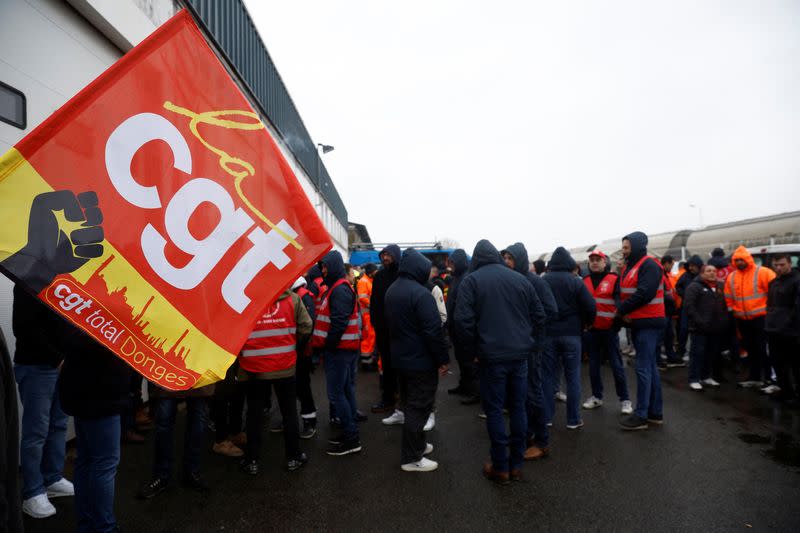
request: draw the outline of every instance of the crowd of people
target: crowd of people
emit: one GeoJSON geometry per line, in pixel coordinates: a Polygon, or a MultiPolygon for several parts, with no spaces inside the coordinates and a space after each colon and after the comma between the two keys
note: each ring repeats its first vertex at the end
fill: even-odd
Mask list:
{"type": "Polygon", "coordinates": [[[772,268],[756,264],[745,248],[739,247],[728,260],[720,249],[706,262],[696,255],[676,270],[672,257],[655,258],[647,253],[647,235],[636,231],[622,239],[622,257],[616,265],[600,249],[591,252],[585,274],[566,249],[557,247],[548,264],[530,262],[524,245],[518,242],[500,250],[487,240],[478,242],[470,258],[464,249],[453,252],[445,264],[435,265],[417,250],[390,245],[380,252],[381,265],[349,266],[337,250],[329,253],[264,310],[224,380],[211,386],[174,393],[149,383],[147,410],[141,400],[142,381],[119,359],[60,318],[20,286],[14,289],[13,329],[16,340],[13,369],[2,337],[0,429],[7,435],[0,453],[0,530],[22,531],[21,512],[40,519],[57,513],[49,499],[74,496],[79,532],[117,531],[113,509],[115,478],[121,442],[142,443],[144,429],[155,428],[152,475],[138,492],[141,499],[155,498],[173,482],[176,408],[185,401],[187,422],[183,442],[182,482],[190,489],[209,490],[200,472],[206,429],[213,428],[212,452],[237,459],[244,475],[259,474],[263,432],[274,394],[281,416],[271,419],[269,430],[283,435],[287,471],[298,470],[308,463],[300,441],[318,437],[318,413],[310,379],[318,364],[324,368],[330,427],[327,455],[338,457],[361,452],[360,424],[368,417],[357,408],[356,391],[358,369],[376,369],[382,394],[370,411],[384,414],[383,425],[402,425],[399,465],[404,472],[430,472],[439,467],[425,434],[435,426],[436,395],[440,378],[449,372],[451,347],[458,369],[458,384],[446,391],[467,406],[480,403],[490,441],[489,460],[483,467],[485,478],[502,485],[522,478],[523,462],[548,456],[557,398],[566,401],[565,428],[575,431],[584,425],[581,411],[606,405],[601,368],[606,361],[611,369],[623,431],[645,430],[665,424],[660,372],[688,365],[689,389],[698,391],[724,383],[724,359],[747,368],[747,377],[737,385],[771,394],[790,405],[797,405],[800,380],[800,276],[787,255],[774,255],[772,268]],[[77,453],[72,483],[64,478],[67,416],[74,416],[77,453]],[[619,337],[628,336],[635,377],[635,400],[628,383],[619,337]],[[22,405],[21,488],[17,472],[17,415],[13,378],[17,384],[22,405]],[[580,376],[582,359],[588,359],[591,394],[583,399],[580,376]]]}

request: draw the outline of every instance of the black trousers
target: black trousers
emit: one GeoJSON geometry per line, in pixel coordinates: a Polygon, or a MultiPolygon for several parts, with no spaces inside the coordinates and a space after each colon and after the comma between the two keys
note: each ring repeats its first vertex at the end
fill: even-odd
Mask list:
{"type": "Polygon", "coordinates": [[[396,397],[398,390],[398,375],[392,365],[390,349],[390,341],[388,332],[378,332],[376,329],[376,343],[381,360],[382,376],[382,400],[384,404],[393,405],[396,403],[396,397]]]}
{"type": "Polygon", "coordinates": [[[454,344],[454,354],[459,367],[459,387],[469,393],[475,395],[479,394],[478,375],[478,371],[474,359],[474,354],[469,353],[462,347],[454,344]]]}
{"type": "Polygon", "coordinates": [[[788,399],[795,398],[800,389],[800,339],[779,334],[768,334],[770,356],[772,360],[777,377],[778,385],[781,389],[781,397],[788,399]],[[795,381],[792,385],[792,377],[795,381]]]}
{"type": "Polygon", "coordinates": [[[299,458],[301,451],[299,445],[299,426],[297,412],[296,380],[294,376],[271,380],[263,380],[251,379],[245,382],[248,408],[246,417],[247,435],[246,457],[251,460],[259,460],[262,445],[263,411],[271,388],[275,390],[276,395],[283,421],[283,432],[286,456],[287,460],[299,458]]]}
{"type": "Polygon", "coordinates": [[[297,397],[300,403],[300,413],[303,418],[316,418],[316,408],[311,386],[310,376],[313,371],[313,364],[311,356],[306,356],[298,355],[296,367],[297,397]]]}
{"type": "Polygon", "coordinates": [[[433,409],[439,376],[437,370],[419,372],[403,371],[398,372],[399,379],[406,396],[404,410],[405,420],[403,428],[401,451],[401,465],[418,461],[422,458],[426,445],[425,435],[423,429],[433,409]]]}
{"type": "MultiPolygon", "coordinates": [[[[230,374],[221,382],[217,384],[211,404],[211,416],[215,426],[215,442],[219,443],[225,441],[229,436],[238,434],[242,431],[245,390],[244,383],[238,382],[230,374]]],[[[233,368],[238,366],[233,364],[233,368]]]]}
{"type": "Polygon", "coordinates": [[[748,353],[747,361],[748,359],[749,375],[748,380],[753,381],[762,381],[762,375],[765,382],[770,379],[770,363],[767,357],[767,339],[765,331],[765,318],[764,316],[748,320],[737,319],[736,322],[742,337],[742,344],[748,353]]]}

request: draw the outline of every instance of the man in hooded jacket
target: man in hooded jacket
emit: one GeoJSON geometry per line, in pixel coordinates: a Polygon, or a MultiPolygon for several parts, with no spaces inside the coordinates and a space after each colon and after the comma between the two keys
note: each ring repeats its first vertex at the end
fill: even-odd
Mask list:
{"type": "Polygon", "coordinates": [[[614,318],[617,324],[623,323],[631,328],[633,342],[636,352],[635,367],[637,382],[637,393],[636,406],[633,414],[622,420],[621,427],[625,430],[642,430],[648,428],[648,423],[659,425],[663,423],[663,410],[661,386],[657,363],[657,346],[666,323],[666,315],[664,301],[663,269],[657,260],[647,255],[648,238],[644,233],[636,231],[624,237],[622,243],[622,253],[625,260],[625,265],[617,282],[621,301],[614,318]]]}
{"type": "Polygon", "coordinates": [[[454,354],[459,366],[459,382],[457,387],[447,390],[448,394],[460,395],[465,397],[461,404],[469,405],[480,402],[477,379],[477,370],[474,363],[474,354],[468,352],[465,346],[458,340],[455,329],[454,313],[457,301],[459,285],[468,273],[469,265],[466,252],[462,249],[456,249],[450,256],[448,260],[452,268],[453,272],[446,302],[446,308],[448,320],[447,327],[454,350],[454,354]]]}
{"type": "Polygon", "coordinates": [[[581,337],[583,330],[593,324],[596,313],[596,304],[581,278],[574,275],[577,264],[567,250],[559,246],[554,252],[548,266],[548,271],[543,278],[550,286],[558,308],[558,315],[549,325],[544,351],[544,394],[547,422],[552,422],[555,408],[554,404],[556,385],[560,379],[556,372],[558,361],[563,366],[567,388],[567,429],[579,429],[583,424],[580,414],[581,391],[580,382],[580,365],[582,350],[581,337]]]}
{"type": "MultiPolygon", "coordinates": [[[[679,316],[678,325],[678,357],[672,360],[667,360],[667,367],[670,368],[687,366],[682,358],[685,356],[687,343],[689,337],[688,320],[685,310],[682,306],[679,316]]],[[[699,274],[704,264],[702,259],[697,255],[692,255],[686,264],[686,271],[678,280],[675,285],[675,291],[680,299],[683,300],[686,290],[699,274]]]]}
{"type": "Polygon", "coordinates": [[[437,306],[432,295],[426,286],[431,269],[431,262],[416,250],[410,249],[404,253],[399,266],[399,276],[386,293],[384,313],[389,328],[393,368],[397,371],[405,398],[403,434],[401,450],[401,467],[404,471],[423,472],[435,470],[439,464],[424,457],[433,451],[433,447],[425,442],[424,427],[433,409],[439,375],[445,375],[448,369],[449,355],[437,306]]]}
{"type": "Polygon", "coordinates": [[[323,353],[326,375],[328,398],[335,415],[340,421],[343,433],[329,440],[331,447],[326,451],[330,455],[343,455],[360,452],[361,445],[357,423],[357,411],[354,372],[357,368],[360,346],[360,334],[358,326],[358,309],[356,295],[351,284],[346,279],[346,272],[343,259],[340,253],[334,250],[328,253],[319,263],[328,289],[324,296],[316,317],[312,341],[318,345],[320,341],[320,337],[324,337],[323,353]]]}
{"type": "Polygon", "coordinates": [[[480,240],[474,250],[470,274],[460,283],[454,317],[457,336],[470,352],[476,354],[479,363],[481,398],[487,418],[487,428],[491,442],[491,463],[484,465],[484,475],[489,479],[501,484],[520,478],[526,442],[527,418],[525,407],[528,374],[527,365],[530,355],[536,348],[536,339],[541,333],[545,318],[541,305],[531,284],[525,277],[504,266],[499,252],[488,240],[480,240]],[[511,437],[506,432],[503,410],[505,405],[509,408],[511,437]]]}
{"type": "Polygon", "coordinates": [[[541,277],[530,271],[527,251],[523,243],[517,242],[501,252],[507,266],[526,277],[531,284],[542,305],[545,316],[545,322],[541,330],[537,344],[528,361],[528,387],[526,399],[526,408],[528,421],[527,438],[526,460],[533,460],[549,455],[549,430],[543,393],[542,354],[547,333],[546,329],[548,324],[558,316],[558,308],[549,284],[541,277]]]}
{"type": "Polygon", "coordinates": [[[370,299],[370,309],[376,344],[380,359],[381,371],[382,396],[380,401],[372,406],[371,410],[375,413],[393,412],[395,408],[395,398],[398,391],[398,380],[397,375],[393,368],[391,358],[391,346],[388,328],[385,318],[384,303],[386,293],[398,276],[399,265],[401,258],[401,249],[395,244],[390,244],[379,253],[383,268],[376,273],[373,279],[372,292],[370,299]]]}

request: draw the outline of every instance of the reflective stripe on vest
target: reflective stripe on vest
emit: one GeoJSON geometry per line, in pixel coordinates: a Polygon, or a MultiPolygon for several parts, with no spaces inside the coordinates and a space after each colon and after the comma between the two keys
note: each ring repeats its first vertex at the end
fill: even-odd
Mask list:
{"type": "MultiPolygon", "coordinates": [[[[628,314],[628,317],[633,320],[639,319],[660,318],[665,317],[664,296],[664,281],[662,276],[655,296],[649,302],[628,314]]],[[[638,287],[638,277],[640,268],[647,259],[657,261],[653,258],[646,255],[641,259],[629,270],[626,264],[622,272],[620,282],[620,300],[624,303],[631,295],[635,293],[638,287]]]]}
{"type": "MultiPolygon", "coordinates": [[[[738,274],[744,277],[741,271],[734,271],[729,277],[730,298],[733,302],[732,310],[735,318],[747,320],[760,317],[766,314],[766,307],[767,293],[759,292],[759,288],[758,284],[759,278],[760,266],[756,266],[753,276],[753,282],[752,293],[746,297],[744,294],[737,294],[736,290],[735,278],[738,274]],[[754,304],[757,307],[749,307],[754,304]],[[757,301],[752,304],[748,302],[757,301]]],[[[744,284],[742,283],[742,289],[744,284]]]]}
{"type": "Polygon", "coordinates": [[[239,359],[240,367],[247,372],[256,373],[266,373],[277,372],[290,369],[296,364],[296,328],[295,309],[292,297],[288,296],[268,306],[263,312],[245,343],[241,351],[239,359]]]}
{"type": "Polygon", "coordinates": [[[356,351],[360,350],[361,328],[361,321],[358,303],[355,293],[346,279],[340,279],[325,293],[318,311],[312,335],[312,345],[315,349],[324,347],[330,328],[330,312],[329,299],[334,289],[341,285],[346,285],[354,296],[354,306],[349,318],[344,332],[337,346],[338,349],[356,351]]]}
{"type": "Polygon", "coordinates": [[[607,273],[595,289],[590,276],[586,276],[583,281],[585,285],[594,298],[596,303],[597,310],[595,319],[593,324],[593,328],[599,330],[607,330],[611,328],[613,324],[613,318],[617,309],[613,297],[614,289],[617,278],[616,274],[611,273],[607,273]]]}

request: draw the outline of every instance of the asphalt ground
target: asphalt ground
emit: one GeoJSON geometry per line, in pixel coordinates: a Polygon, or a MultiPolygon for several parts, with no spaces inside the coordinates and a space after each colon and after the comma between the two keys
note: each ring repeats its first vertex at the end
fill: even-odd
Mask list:
{"type": "MultiPolygon", "coordinates": [[[[482,478],[481,467],[488,458],[489,443],[484,421],[477,417],[479,406],[463,406],[445,391],[456,384],[456,374],[441,379],[437,400],[436,428],[428,434],[440,469],[431,473],[405,473],[400,470],[400,426],[384,427],[375,413],[361,427],[363,451],[353,456],[331,457],[324,453],[331,430],[328,426],[324,375],[320,368],[312,378],[321,422],[318,436],[301,444],[311,459],[304,469],[291,473],[285,471],[282,435],[266,432],[261,475],[252,478],[238,472],[236,460],[212,454],[210,432],[203,461],[203,474],[212,490],[204,496],[175,484],[151,501],[138,501],[135,496],[139,486],[148,480],[152,467],[152,434],[145,445],[124,444],[117,480],[116,513],[123,533],[291,531],[654,531],[800,531],[800,410],[787,408],[755,391],[736,389],[733,369],[727,369],[728,382],[717,390],[689,391],[685,367],[662,373],[666,424],[646,431],[624,432],[618,428],[619,412],[609,368],[603,368],[607,403],[600,409],[583,412],[585,427],[576,431],[567,430],[563,403],[557,403],[551,457],[525,465],[523,482],[500,487],[482,478]]],[[[25,519],[26,532],[72,531],[75,523],[72,498],[54,499],[58,515],[44,520],[25,519]]],[[[363,411],[378,397],[378,376],[374,373],[360,373],[356,392],[363,411]]],[[[183,419],[180,415],[175,464],[176,479],[180,478],[183,419]]],[[[582,367],[583,399],[590,395],[587,364],[582,367]]],[[[632,369],[626,369],[633,398],[635,391],[632,369]]],[[[72,460],[66,466],[66,476],[71,478],[72,460]]]]}

